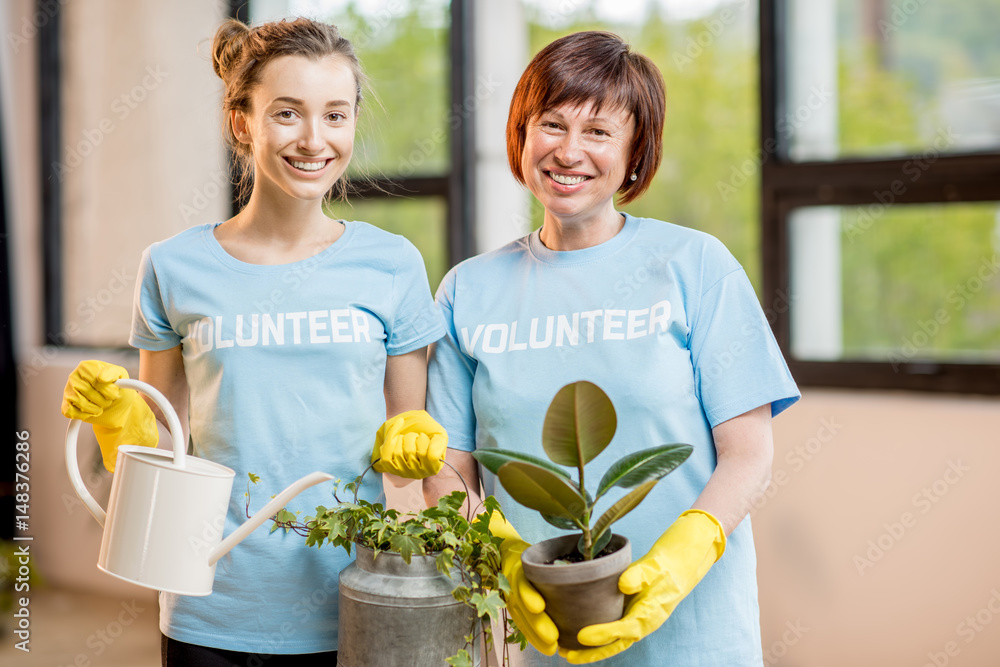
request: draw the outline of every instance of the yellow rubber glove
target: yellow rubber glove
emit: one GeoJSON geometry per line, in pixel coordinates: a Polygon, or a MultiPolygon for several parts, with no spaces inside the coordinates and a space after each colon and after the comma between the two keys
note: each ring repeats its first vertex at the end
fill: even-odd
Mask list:
{"type": "Polygon", "coordinates": [[[699,510],[688,510],[682,514],[655,543],[647,554],[635,562],[620,576],[619,587],[622,592],[633,597],[628,601],[623,618],[617,621],[585,627],[578,632],[579,643],[599,648],[575,650],[560,649],[560,654],[572,664],[584,664],[603,660],[625,650],[660,627],[683,599],[690,593],[724,552],[726,539],[720,522],[709,513],[699,510]]]}
{"type": "Polygon", "coordinates": [[[512,525],[495,511],[491,516],[490,525],[491,533],[504,539],[500,547],[501,557],[501,568],[510,585],[510,593],[507,600],[507,608],[514,623],[533,647],[540,652],[548,656],[554,655],[557,649],[558,630],[551,618],[544,612],[545,606],[544,599],[525,577],[521,560],[521,555],[530,545],[522,539],[512,525]]]}
{"type": "Polygon", "coordinates": [[[114,471],[118,446],[126,444],[156,447],[159,436],[155,415],[138,392],[131,389],[123,389],[114,384],[116,380],[130,377],[123,367],[95,360],[87,360],[80,363],[69,376],[64,392],[61,409],[63,416],[92,424],[94,432],[101,449],[105,467],[110,471],[114,471]]]}
{"type": "Polygon", "coordinates": [[[376,472],[393,474],[410,479],[421,479],[437,474],[442,467],[446,452],[448,439],[445,429],[439,424],[424,410],[411,410],[386,420],[377,432],[372,454],[371,460],[381,459],[373,468],[376,472]]]}

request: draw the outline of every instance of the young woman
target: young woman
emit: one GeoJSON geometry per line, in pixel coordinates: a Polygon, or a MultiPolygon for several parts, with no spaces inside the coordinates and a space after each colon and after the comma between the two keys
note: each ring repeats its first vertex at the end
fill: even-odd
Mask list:
{"type": "MultiPolygon", "coordinates": [[[[234,468],[238,479],[255,472],[275,492],[314,469],[353,479],[369,464],[375,432],[386,417],[425,407],[426,346],[444,334],[419,253],[408,241],[364,223],[328,219],[323,210],[324,197],[339,183],[351,160],[364,76],[350,43],[331,25],[300,19],[250,27],[233,20],[221,26],[213,39],[214,69],[225,84],[224,108],[227,140],[254,179],[247,206],[229,221],[195,227],[148,248],[141,260],[130,343],[140,350],[139,378],[162,391],[189,428],[193,454],[234,468]]],[[[305,548],[300,536],[257,530],[218,564],[213,594],[203,598],[160,593],[163,665],[335,665],[337,642],[337,576],[349,559],[341,552],[305,548]]],[[[137,393],[112,384],[126,373],[121,367],[86,361],[70,376],[63,406],[64,414],[91,422],[111,466],[118,443],[157,444],[153,413],[137,393]]],[[[436,469],[426,448],[382,463],[382,471],[420,478],[436,469]]],[[[244,490],[238,482],[233,489],[225,533],[245,521],[244,490]]],[[[318,486],[308,490],[296,501],[308,509],[330,501],[330,487],[318,486]]],[[[374,499],[381,491],[380,475],[369,474],[360,495],[374,499]]]]}
{"type": "Polygon", "coordinates": [[[616,407],[618,428],[609,453],[588,465],[588,476],[598,480],[607,465],[632,451],[677,441],[694,445],[693,455],[615,527],[631,540],[636,562],[620,577],[619,588],[630,597],[623,620],[582,629],[577,637],[588,649],[557,652],[557,632],[538,593],[522,578],[519,556],[528,543],[556,535],[540,515],[513,502],[490,474],[483,481],[486,492],[497,495],[511,524],[493,526],[503,537],[504,570],[513,584],[507,607],[533,647],[523,656],[523,664],[675,665],[685,667],[748,667],[762,663],[749,498],[768,482],[772,455],[771,418],[797,401],[798,393],[743,269],[721,243],[706,234],[657,220],[636,218],[616,210],[615,197],[628,204],[648,188],[661,160],[665,99],[663,80],[654,64],[611,33],[585,31],[558,39],[535,55],[515,89],[506,129],[511,172],[545,208],[541,229],[502,248],[459,264],[444,279],[436,297],[446,320],[447,335],[431,349],[427,409],[448,431],[452,448],[500,447],[543,457],[541,435],[546,408],[562,385],[586,379],[604,388],[616,407]]]}

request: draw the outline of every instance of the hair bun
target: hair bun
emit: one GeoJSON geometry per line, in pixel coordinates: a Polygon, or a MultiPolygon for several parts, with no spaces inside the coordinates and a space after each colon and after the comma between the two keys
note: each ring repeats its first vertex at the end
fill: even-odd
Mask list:
{"type": "Polygon", "coordinates": [[[243,47],[250,34],[250,29],[247,25],[236,19],[227,19],[217,30],[213,39],[213,67],[216,74],[224,80],[233,65],[238,62],[242,54],[243,47]]]}

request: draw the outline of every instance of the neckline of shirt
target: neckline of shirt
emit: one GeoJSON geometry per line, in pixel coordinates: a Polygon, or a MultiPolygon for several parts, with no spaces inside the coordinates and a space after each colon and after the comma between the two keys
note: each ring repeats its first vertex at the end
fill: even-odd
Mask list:
{"type": "Polygon", "coordinates": [[[354,232],[356,225],[351,222],[343,220],[336,220],[345,226],[344,232],[338,239],[316,254],[295,262],[279,264],[255,264],[242,261],[228,253],[214,236],[214,229],[222,223],[208,223],[203,230],[203,235],[211,253],[227,266],[248,273],[280,273],[300,267],[322,261],[339,252],[346,246],[354,232]]]}
{"type": "Polygon", "coordinates": [[[549,250],[540,239],[540,229],[534,231],[528,237],[528,246],[531,253],[537,260],[547,264],[566,266],[585,264],[605,258],[619,251],[631,241],[639,229],[639,220],[627,213],[621,213],[625,219],[623,227],[615,236],[600,244],[590,247],[576,250],[564,251],[549,250]]]}

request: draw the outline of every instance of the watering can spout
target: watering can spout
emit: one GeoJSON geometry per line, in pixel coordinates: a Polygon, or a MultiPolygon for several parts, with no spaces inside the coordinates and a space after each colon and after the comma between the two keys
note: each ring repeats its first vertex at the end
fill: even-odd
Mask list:
{"type": "Polygon", "coordinates": [[[278,511],[286,506],[289,501],[307,488],[320,483],[334,479],[333,475],[316,471],[298,480],[278,494],[273,499],[235,530],[209,553],[208,564],[212,566],[265,521],[275,515],[278,511]]]}

